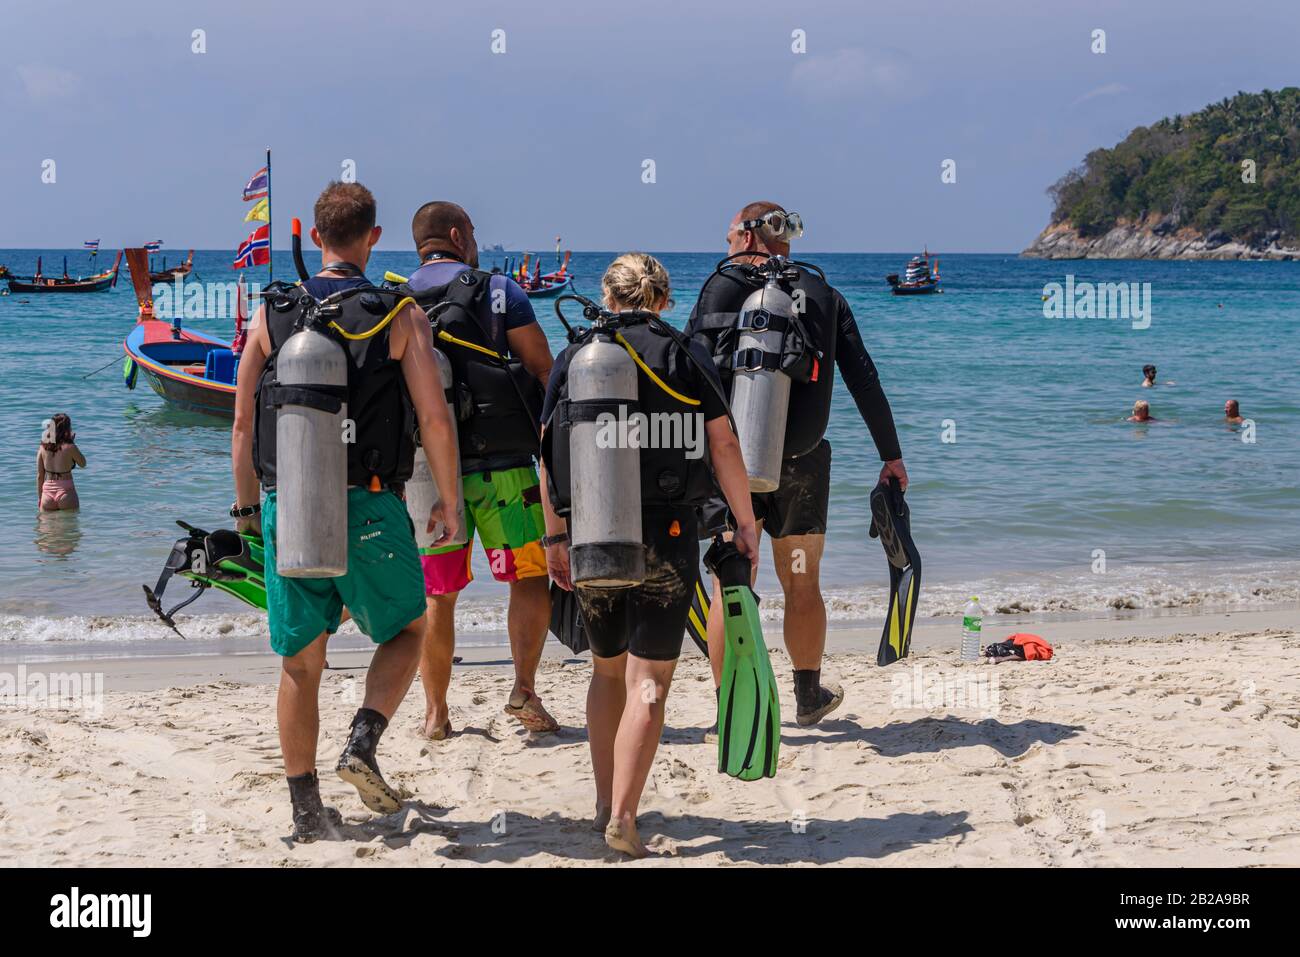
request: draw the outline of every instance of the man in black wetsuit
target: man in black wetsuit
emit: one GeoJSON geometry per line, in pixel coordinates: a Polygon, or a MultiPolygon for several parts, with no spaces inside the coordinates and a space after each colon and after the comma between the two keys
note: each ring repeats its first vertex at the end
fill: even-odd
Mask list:
{"type": "MultiPolygon", "coordinates": [[[[824,435],[830,412],[834,366],[838,367],[884,463],[878,481],[896,476],[905,489],[908,480],[890,407],[852,313],[843,296],[806,268],[795,285],[804,292],[803,323],[821,356],[812,382],[792,384],[780,482],[777,491],[752,495],[757,525],[771,536],[775,568],[785,598],[784,640],[793,665],[798,724],[812,726],[842,703],[843,689],[833,684],[821,685],[820,672],[826,636],[826,612],[819,581],[829,501],[831,447],[824,435]]],[[[717,361],[734,349],[736,325],[743,302],[759,285],[747,282],[738,270],[725,270],[708,277],[685,330],[705,343],[717,361]]],[[[733,218],[727,233],[728,252],[756,265],[773,255],[790,256],[789,238],[801,232],[801,223],[776,203],[756,202],[746,206],[733,218]]],[[[724,647],[721,616],[709,616],[709,645],[716,681],[719,677],[724,647]]],[[[717,503],[704,513],[704,530],[716,530],[726,524],[725,510],[717,503]]],[[[721,598],[715,581],[714,602],[721,598]]]]}

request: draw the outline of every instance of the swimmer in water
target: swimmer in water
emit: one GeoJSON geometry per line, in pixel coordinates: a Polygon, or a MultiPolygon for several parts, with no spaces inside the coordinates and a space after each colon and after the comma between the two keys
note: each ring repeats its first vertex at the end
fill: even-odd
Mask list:
{"type": "Polygon", "coordinates": [[[42,511],[74,510],[79,508],[79,500],[72,478],[72,470],[76,467],[86,468],[86,459],[75,443],[75,434],[72,430],[70,418],[66,413],[59,413],[46,422],[43,440],[38,448],[37,463],[37,477],[38,509],[42,511]]]}
{"type": "Polygon", "coordinates": [[[1144,400],[1138,400],[1134,405],[1132,415],[1126,419],[1127,422],[1138,423],[1154,422],[1158,420],[1150,414],[1150,410],[1149,403],[1144,400]]]}
{"type": "Polygon", "coordinates": [[[1233,426],[1238,426],[1242,424],[1244,420],[1240,413],[1238,401],[1234,399],[1230,399],[1225,402],[1224,412],[1226,424],[1233,426]]]}

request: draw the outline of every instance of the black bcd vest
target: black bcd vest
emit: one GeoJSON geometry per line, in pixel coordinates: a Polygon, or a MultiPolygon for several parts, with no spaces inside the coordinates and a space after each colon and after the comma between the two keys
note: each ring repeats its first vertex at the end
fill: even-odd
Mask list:
{"type": "MultiPolygon", "coordinates": [[[[685,438],[685,416],[693,416],[694,435],[703,455],[689,459],[684,441],[665,448],[640,448],[642,506],[693,505],[705,501],[713,492],[713,482],[707,454],[707,440],[700,406],[684,403],[672,397],[638,367],[638,398],[635,404],[625,403],[628,413],[644,413],[651,435],[655,428],[656,414],[670,413],[681,422],[681,431],[672,434],[685,438]]],[[[569,441],[574,421],[611,409],[601,407],[582,409],[568,398],[567,364],[558,397],[543,437],[542,456],[547,468],[548,492],[558,514],[565,515],[570,510],[574,477],[571,473],[569,441]]],[[[675,340],[643,322],[619,330],[648,366],[674,391],[697,400],[701,377],[689,375],[690,360],[675,340]]],[[[590,332],[566,350],[572,355],[582,348],[590,338],[590,332]]],[[[642,429],[643,441],[648,439],[647,429],[642,429]]]]}
{"type": "MultiPolygon", "coordinates": [[[[800,268],[798,279],[781,286],[793,296],[796,289],[804,292],[804,310],[798,318],[808,340],[808,348],[819,354],[814,367],[814,377],[806,381],[792,378],[783,455],[786,459],[804,455],[816,448],[824,435],[830,413],[837,332],[837,312],[832,288],[811,270],[800,268]]],[[[727,393],[731,391],[733,358],[736,348],[738,320],[745,300],[765,284],[754,268],[741,265],[714,272],[706,281],[698,299],[694,335],[712,355],[727,393]]]]}
{"type": "MultiPolygon", "coordinates": [[[[355,440],[348,445],[348,485],[366,487],[376,476],[383,486],[397,485],[409,479],[413,470],[415,414],[399,364],[390,357],[391,320],[378,331],[362,339],[347,339],[332,329],[324,330],[342,344],[348,358],[347,416],[355,425],[355,440]]],[[[277,359],[280,349],[295,331],[304,311],[316,303],[302,288],[276,283],[266,290],[266,319],[271,351],[257,386],[253,446],[254,466],[264,488],[273,489],[276,483],[277,359]]],[[[404,297],[391,291],[363,285],[347,292],[327,318],[352,335],[361,335],[377,328],[404,297]]]]}
{"type": "Polygon", "coordinates": [[[435,345],[445,353],[452,365],[462,473],[480,471],[489,460],[515,456],[537,456],[539,443],[539,422],[543,398],[540,384],[519,359],[500,355],[490,356],[472,347],[496,351],[496,342],[483,328],[478,318],[484,314],[497,317],[488,301],[491,273],[468,268],[446,284],[411,293],[430,316],[435,332],[435,345]],[[437,335],[441,330],[460,342],[453,342],[437,335]]]}

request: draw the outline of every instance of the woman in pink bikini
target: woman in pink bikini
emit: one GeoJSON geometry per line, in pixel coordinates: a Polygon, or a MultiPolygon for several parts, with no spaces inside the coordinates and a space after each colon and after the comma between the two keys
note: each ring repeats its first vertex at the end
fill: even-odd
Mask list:
{"type": "Polygon", "coordinates": [[[46,425],[45,439],[38,448],[37,465],[37,485],[39,509],[45,511],[79,509],[79,502],[72,478],[72,469],[77,466],[86,467],[86,459],[75,443],[75,434],[72,430],[70,418],[67,414],[58,413],[46,425]]]}

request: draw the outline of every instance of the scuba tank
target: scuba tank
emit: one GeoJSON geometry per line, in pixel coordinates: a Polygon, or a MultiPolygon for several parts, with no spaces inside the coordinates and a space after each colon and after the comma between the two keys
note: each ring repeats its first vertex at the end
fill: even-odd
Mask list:
{"type": "Polygon", "coordinates": [[[582,346],[574,353],[567,372],[567,396],[556,404],[543,437],[542,449],[551,500],[558,514],[567,518],[570,537],[570,565],[572,582],[590,587],[628,587],[645,580],[645,553],[642,531],[642,507],[646,502],[673,501],[696,503],[707,498],[712,486],[705,463],[694,476],[689,469],[672,476],[642,456],[655,453],[632,442],[619,442],[617,448],[602,448],[597,444],[600,433],[611,426],[597,424],[598,417],[610,415],[621,430],[623,421],[655,409],[654,395],[642,402],[638,393],[638,366],[655,386],[688,408],[700,402],[676,392],[639,356],[621,330],[645,322],[658,334],[673,340],[716,395],[728,418],[727,398],[713,371],[692,357],[690,339],[653,313],[642,311],[612,313],[582,295],[571,293],[556,298],[554,309],[570,343],[582,346]],[[581,302],[587,326],[575,326],[566,319],[561,306],[567,301],[581,302]]]}
{"type": "Polygon", "coordinates": [[[573,584],[612,588],[638,585],[645,580],[645,553],[642,528],[640,449],[628,442],[618,442],[614,448],[600,447],[597,417],[607,413],[620,420],[619,406],[628,414],[636,409],[638,397],[637,366],[626,350],[614,340],[615,324],[601,315],[593,322],[591,339],[575,354],[568,371],[568,391],[574,418],[569,443],[571,476],[583,493],[574,495],[569,519],[571,574],[573,584]]]}
{"type": "MultiPolygon", "coordinates": [[[[430,511],[440,500],[437,484],[433,479],[428,460],[420,441],[417,428],[413,473],[405,486],[405,499],[408,513],[413,523],[417,547],[428,548],[442,534],[442,525],[437,525],[433,533],[426,532],[430,511]]],[[[434,356],[439,369],[444,395],[448,397],[449,412],[454,434],[457,428],[456,409],[450,397],[453,393],[453,373],[450,361],[444,352],[435,348],[434,356]]],[[[446,545],[463,545],[468,539],[464,498],[462,494],[459,509],[459,533],[446,545]]],[[[456,476],[460,476],[459,441],[453,441],[453,446],[456,450],[456,476]]]]}
{"type": "Polygon", "coordinates": [[[775,491],[779,487],[791,383],[790,376],[781,368],[786,332],[794,315],[793,299],[781,286],[782,272],[779,261],[776,269],[767,270],[764,286],[748,296],[740,310],[733,369],[732,407],[751,492],[762,493],[775,491]]]}
{"type": "Polygon", "coordinates": [[[322,331],[320,321],[313,309],[279,351],[277,367],[279,409],[276,424],[276,445],[279,461],[293,466],[278,469],[276,491],[276,564],[279,575],[292,578],[326,578],[346,575],[348,555],[348,457],[343,428],[347,415],[348,359],[342,344],[322,331]]]}
{"type": "MultiPolygon", "coordinates": [[[[279,407],[276,424],[276,447],[284,462],[295,462],[297,467],[281,469],[277,479],[276,514],[276,568],[281,576],[295,578],[343,577],[347,571],[347,450],[342,431],[347,412],[348,365],[345,351],[339,342],[322,332],[310,313],[304,315],[304,321],[282,346],[277,363],[277,378],[284,403],[279,407]],[[344,398],[337,403],[321,402],[322,396],[310,396],[306,391],[321,386],[337,389],[344,398]],[[338,405],[333,411],[321,406],[338,405]]],[[[300,279],[308,276],[302,257],[300,220],[292,221],[293,256],[300,279]]]]}
{"type": "Polygon", "coordinates": [[[722,259],[706,281],[697,301],[692,335],[709,350],[724,386],[732,395],[736,419],[744,418],[739,433],[753,492],[776,489],[779,478],[776,455],[783,460],[809,453],[821,441],[829,414],[833,376],[821,375],[822,366],[834,361],[836,303],[822,269],[807,262],[772,255],[758,265],[749,261],[762,253],[740,252],[722,259]],[[773,413],[785,423],[784,436],[770,419],[773,413]],[[789,379],[789,385],[772,375],[779,370],[789,379]],[[743,374],[748,381],[742,386],[736,380],[743,374]]]}

